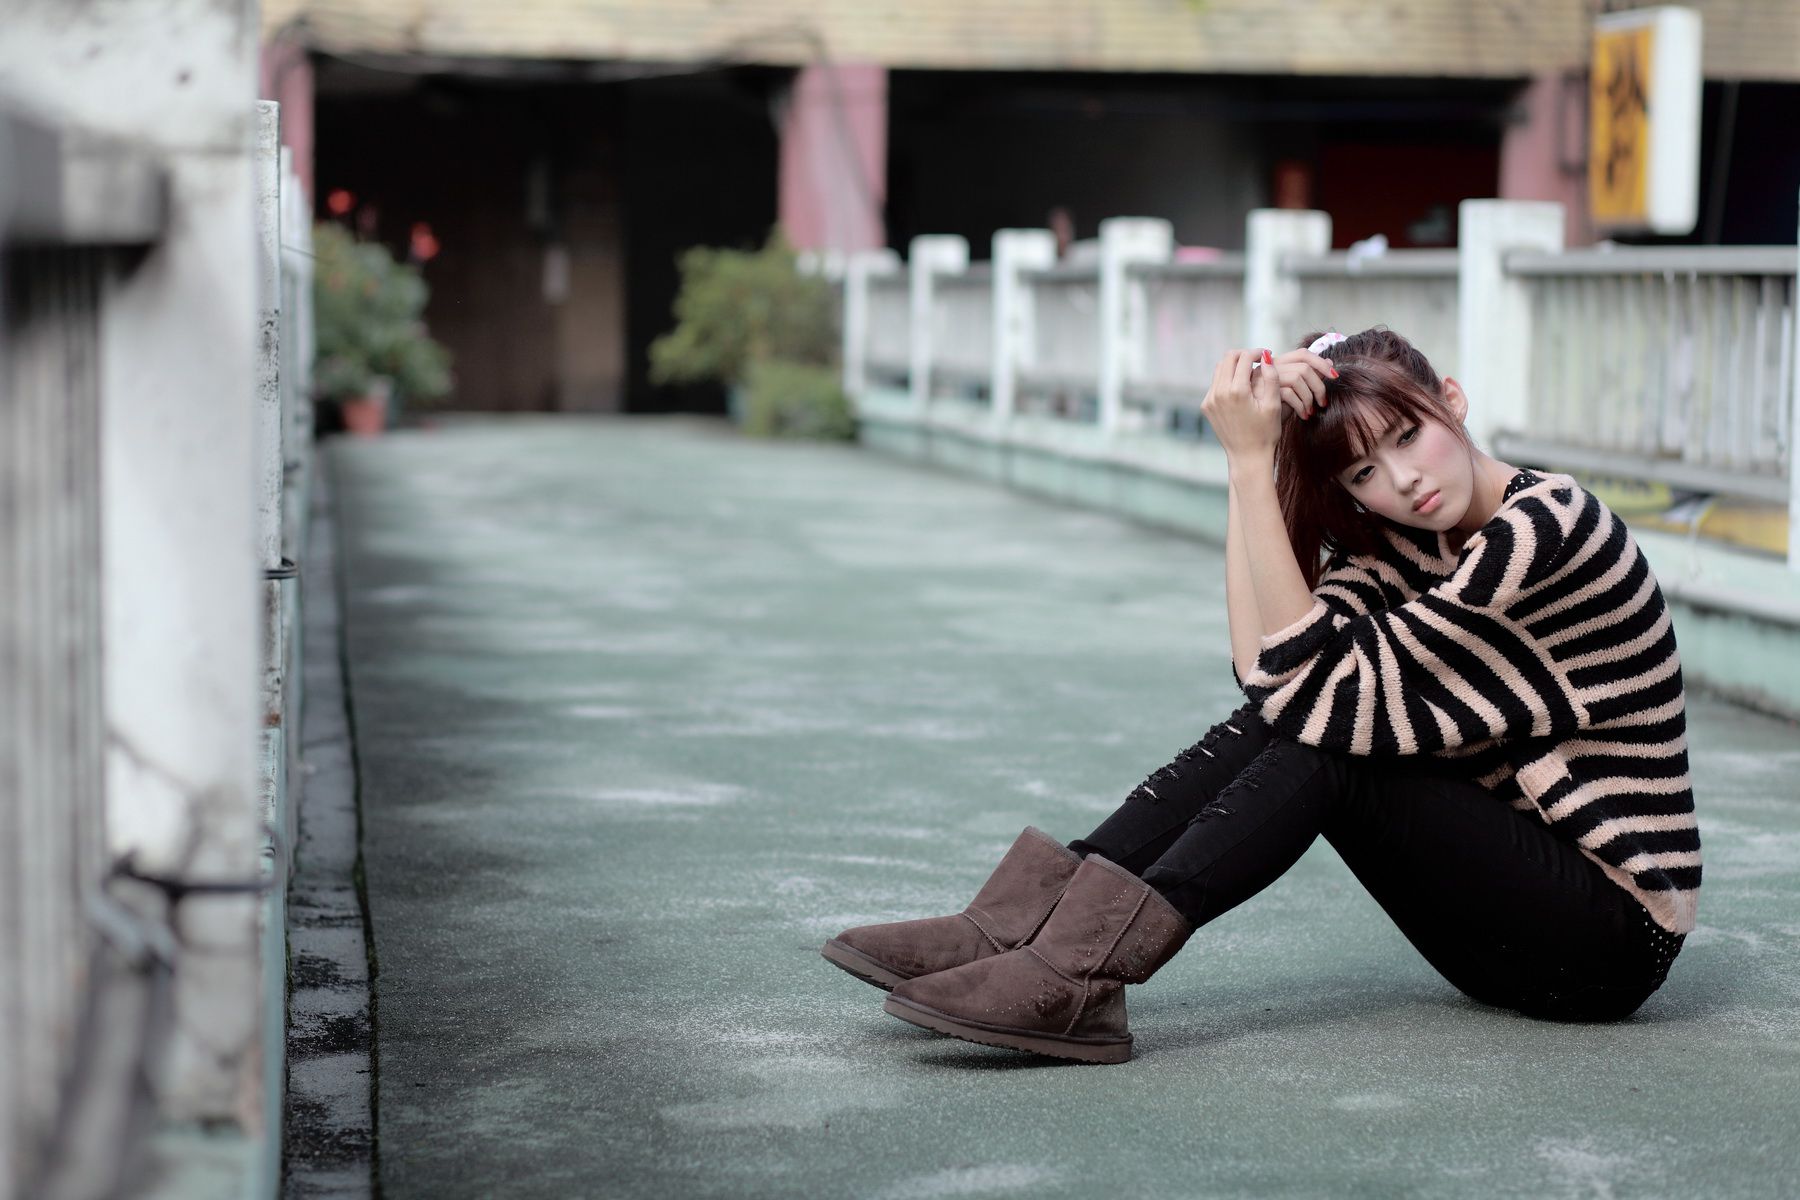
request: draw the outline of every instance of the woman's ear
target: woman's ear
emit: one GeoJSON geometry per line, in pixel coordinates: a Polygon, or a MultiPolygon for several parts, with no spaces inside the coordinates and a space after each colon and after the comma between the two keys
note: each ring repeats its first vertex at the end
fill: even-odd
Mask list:
{"type": "Polygon", "coordinates": [[[1468,410],[1468,400],[1460,385],[1453,378],[1446,376],[1443,381],[1444,394],[1447,405],[1458,423],[1466,421],[1468,410]]]}

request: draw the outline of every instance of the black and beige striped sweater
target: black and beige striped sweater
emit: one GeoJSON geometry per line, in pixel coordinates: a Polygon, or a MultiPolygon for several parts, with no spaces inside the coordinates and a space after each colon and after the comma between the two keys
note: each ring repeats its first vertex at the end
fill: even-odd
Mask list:
{"type": "Polygon", "coordinates": [[[1278,733],[1311,745],[1358,755],[1438,755],[1521,810],[1535,811],[1559,834],[1576,844],[1671,933],[1693,929],[1702,868],[1686,746],[1684,692],[1674,633],[1658,583],[1623,521],[1569,475],[1522,471],[1513,479],[1495,516],[1456,552],[1443,533],[1383,521],[1389,553],[1333,556],[1314,590],[1315,606],[1295,624],[1261,639],[1259,658],[1241,687],[1278,733]]]}

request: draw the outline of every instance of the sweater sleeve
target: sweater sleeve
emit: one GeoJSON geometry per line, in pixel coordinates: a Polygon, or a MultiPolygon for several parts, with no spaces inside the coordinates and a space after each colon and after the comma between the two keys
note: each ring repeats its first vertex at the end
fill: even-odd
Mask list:
{"type": "Polygon", "coordinates": [[[1373,564],[1339,561],[1319,579],[1312,610],[1288,627],[1260,639],[1259,657],[1241,687],[1279,735],[1330,750],[1362,755],[1435,753],[1500,739],[1564,735],[1590,725],[1590,718],[1561,666],[1508,610],[1532,584],[1544,577],[1560,550],[1560,526],[1545,506],[1519,505],[1467,550],[1453,575],[1413,598],[1385,608],[1378,603],[1394,589],[1384,589],[1373,564]]]}

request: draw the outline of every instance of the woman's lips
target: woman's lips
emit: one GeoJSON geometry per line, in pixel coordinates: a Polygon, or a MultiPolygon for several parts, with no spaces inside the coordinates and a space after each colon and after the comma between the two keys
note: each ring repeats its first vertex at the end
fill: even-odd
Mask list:
{"type": "Polygon", "coordinates": [[[1434,510],[1439,504],[1441,500],[1441,491],[1433,491],[1420,503],[1415,505],[1414,511],[1424,513],[1434,510]]]}

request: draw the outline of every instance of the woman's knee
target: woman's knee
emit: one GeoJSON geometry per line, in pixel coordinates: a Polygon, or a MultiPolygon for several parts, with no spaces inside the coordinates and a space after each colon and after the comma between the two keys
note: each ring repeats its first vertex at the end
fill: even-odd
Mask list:
{"type": "Polygon", "coordinates": [[[1352,780],[1356,764],[1344,756],[1277,734],[1270,734],[1257,755],[1241,770],[1231,786],[1242,790],[1258,790],[1272,780],[1290,783],[1300,780],[1313,780],[1323,775],[1328,779],[1334,792],[1341,792],[1352,780]]]}

